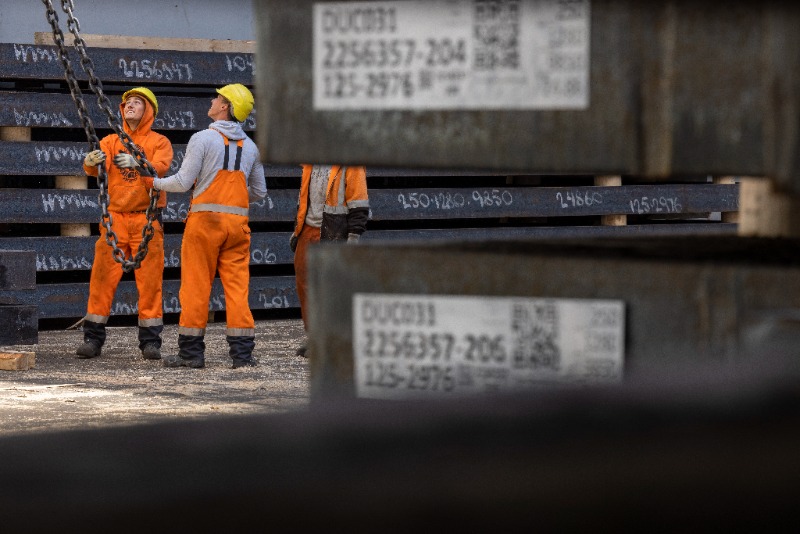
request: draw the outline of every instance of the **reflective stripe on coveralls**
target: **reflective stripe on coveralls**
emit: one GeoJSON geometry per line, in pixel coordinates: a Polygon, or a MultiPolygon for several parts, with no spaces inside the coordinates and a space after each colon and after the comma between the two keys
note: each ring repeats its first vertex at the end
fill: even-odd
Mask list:
{"type": "Polygon", "coordinates": [[[217,204],[203,204],[190,207],[190,212],[201,212],[208,211],[220,213],[227,213],[237,215],[245,216],[245,217],[249,216],[249,209],[217,204]]]}
{"type": "Polygon", "coordinates": [[[243,140],[237,141],[237,153],[233,171],[228,169],[230,144],[228,138],[221,134],[224,140],[225,146],[224,168],[218,171],[211,185],[192,202],[184,233],[181,256],[181,287],[179,297],[182,309],[179,321],[178,334],[190,336],[204,336],[207,324],[211,289],[215,273],[219,273],[225,295],[228,336],[255,336],[255,323],[248,303],[249,290],[250,229],[248,223],[249,194],[245,175],[240,169],[243,140]]]}
{"type": "Polygon", "coordinates": [[[349,209],[345,204],[346,180],[346,175],[347,167],[342,165],[341,172],[341,179],[339,185],[339,189],[337,193],[337,201],[336,206],[331,206],[326,203],[323,206],[323,213],[327,213],[335,215],[346,215],[349,209]]]}

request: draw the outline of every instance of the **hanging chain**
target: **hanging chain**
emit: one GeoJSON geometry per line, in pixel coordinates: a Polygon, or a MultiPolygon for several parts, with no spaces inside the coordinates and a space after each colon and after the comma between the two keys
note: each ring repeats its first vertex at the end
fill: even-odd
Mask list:
{"type": "MultiPolygon", "coordinates": [[[[81,65],[88,77],[90,88],[96,96],[98,105],[106,114],[108,125],[117,133],[122,143],[135,158],[140,165],[152,176],[156,176],[155,170],[146,158],[145,154],[135,145],[118,120],[109,100],[103,91],[102,82],[95,76],[93,63],[86,50],[86,44],[80,34],[79,22],[73,13],[73,0],[61,0],[62,8],[68,18],[68,28],[74,38],[74,46],[79,53],[81,65]]],[[[121,264],[124,271],[129,272],[140,267],[143,260],[148,252],[148,244],[154,235],[153,222],[157,215],[157,204],[160,193],[153,188],[150,192],[150,200],[146,213],[147,222],[142,231],[142,240],[135,255],[129,259],[119,247],[117,235],[112,229],[113,219],[108,210],[109,200],[105,164],[98,166],[97,182],[99,189],[98,199],[102,209],[101,224],[106,228],[106,242],[113,250],[112,254],[115,261],[121,264]]],[[[78,111],[79,116],[90,146],[90,151],[99,149],[99,140],[97,136],[74,71],[70,62],[69,54],[56,12],[50,0],[42,0],[46,8],[46,15],[52,29],[53,35],[65,73],[65,78],[78,111]]]]}

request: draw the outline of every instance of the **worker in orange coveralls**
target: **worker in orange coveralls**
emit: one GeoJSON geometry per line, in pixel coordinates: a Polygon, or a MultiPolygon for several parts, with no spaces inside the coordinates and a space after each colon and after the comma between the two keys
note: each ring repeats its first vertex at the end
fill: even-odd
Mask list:
{"type": "Polygon", "coordinates": [[[227,326],[226,337],[233,368],[257,366],[257,362],[252,353],[254,348],[255,324],[249,305],[249,274],[250,252],[249,203],[265,197],[267,191],[264,171],[257,146],[244,132],[241,125],[252,111],[255,102],[251,93],[243,84],[230,84],[218,89],[207,114],[214,122],[205,130],[192,134],[181,167],[175,175],[153,181],[157,189],[173,192],[181,192],[194,188],[182,242],[180,299],[181,309],[178,332],[179,353],[164,358],[164,367],[202,368],[205,364],[205,337],[213,279],[218,271],[225,295],[227,326]]]}
{"type": "MultiPolygon", "coordinates": [[[[297,291],[301,306],[301,314],[306,332],[308,331],[307,312],[308,279],[307,270],[307,252],[309,245],[323,241],[338,241],[350,243],[357,243],[364,232],[370,215],[366,175],[366,168],[362,166],[324,165],[303,165],[295,228],[290,240],[291,250],[295,253],[294,262],[297,291]]],[[[296,351],[297,356],[306,356],[307,342],[304,341],[296,351]]]]}
{"type": "MultiPolygon", "coordinates": [[[[98,165],[105,165],[108,177],[109,213],[112,218],[112,229],[118,238],[118,247],[128,256],[135,254],[143,238],[142,231],[147,223],[146,211],[150,203],[150,191],[153,186],[153,178],[139,173],[135,157],[129,154],[117,134],[109,134],[100,141],[100,149],[89,152],[84,159],[84,171],[91,176],[98,176],[98,165]]],[[[148,245],[148,251],[139,268],[135,270],[135,279],[138,292],[138,333],[139,347],[144,358],[154,360],[160,359],[161,335],[163,328],[162,285],[164,262],[163,230],[160,219],[160,211],[166,204],[166,195],[162,192],[157,204],[159,220],[153,222],[154,234],[148,245]]],[[[79,358],[91,358],[99,356],[106,337],[106,325],[110,315],[113,299],[123,273],[122,266],[114,260],[111,249],[106,241],[106,229],[101,223],[92,266],[87,313],[83,322],[84,343],[75,351],[79,358]]],[[[166,173],[173,159],[173,150],[170,140],[151,129],[158,111],[157,98],[148,88],[136,87],[124,93],[120,106],[123,128],[159,175],[166,173]]]]}

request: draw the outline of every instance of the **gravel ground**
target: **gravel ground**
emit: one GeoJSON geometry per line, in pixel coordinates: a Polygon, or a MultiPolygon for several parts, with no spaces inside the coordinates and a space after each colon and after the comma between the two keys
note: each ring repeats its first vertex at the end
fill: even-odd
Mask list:
{"type": "MultiPolygon", "coordinates": [[[[36,355],[36,368],[25,371],[0,371],[0,436],[75,429],[133,425],[169,419],[207,418],[222,415],[288,412],[305,409],[308,404],[308,361],[294,354],[303,335],[302,320],[260,320],[256,326],[256,356],[261,364],[257,367],[232,370],[227,350],[224,323],[209,324],[206,336],[206,368],[197,370],[164,368],[160,361],[148,361],[141,358],[136,339],[136,327],[110,327],[102,355],[91,360],[76,359],[74,351],[82,340],[82,333],[76,330],[40,331],[38,345],[2,347],[6,350],[34,351],[36,355]]],[[[177,352],[177,326],[168,324],[164,329],[162,355],[177,352]]]]}

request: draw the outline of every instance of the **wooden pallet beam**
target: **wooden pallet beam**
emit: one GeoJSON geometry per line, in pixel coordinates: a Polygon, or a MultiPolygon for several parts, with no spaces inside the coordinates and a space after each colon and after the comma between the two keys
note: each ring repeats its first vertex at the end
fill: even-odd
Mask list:
{"type": "Polygon", "coordinates": [[[776,190],[775,185],[772,180],[766,178],[742,177],[740,185],[740,207],[739,236],[778,237],[800,237],[800,196],[776,190]]]}
{"type": "MultiPolygon", "coordinates": [[[[80,34],[88,47],[116,48],[154,50],[170,50],[200,52],[238,53],[254,54],[255,46],[255,40],[233,40],[211,39],[154,37],[118,35],[86,34],[80,34]]],[[[54,45],[53,36],[51,32],[34,32],[34,43],[38,45],[54,45]]]]}

